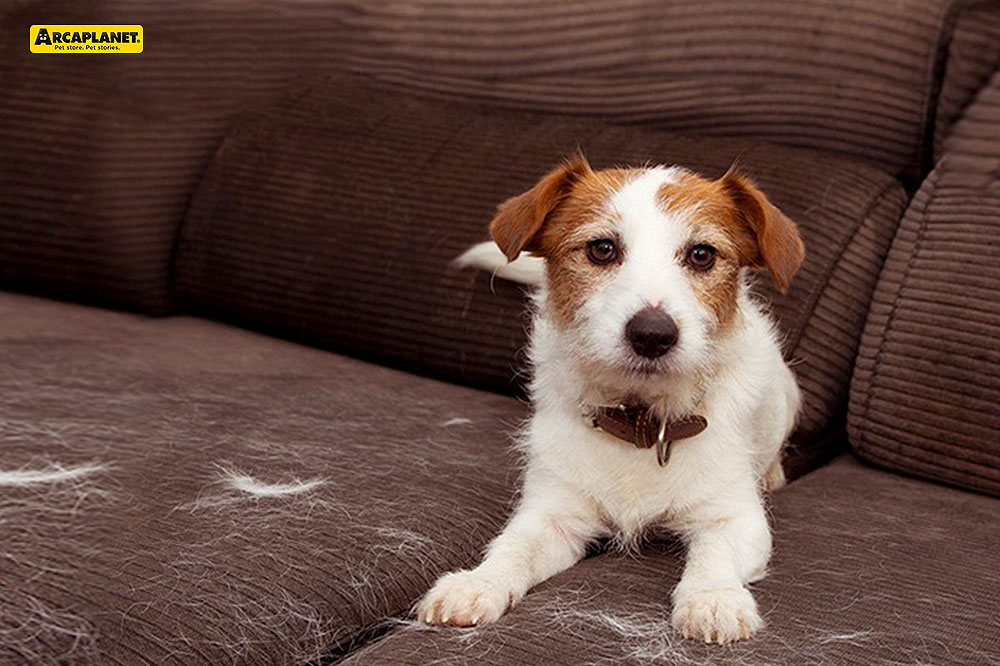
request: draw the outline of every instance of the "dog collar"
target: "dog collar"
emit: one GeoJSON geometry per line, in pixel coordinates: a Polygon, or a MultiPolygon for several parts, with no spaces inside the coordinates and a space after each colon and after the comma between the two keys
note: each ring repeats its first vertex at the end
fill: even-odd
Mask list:
{"type": "Polygon", "coordinates": [[[651,407],[631,406],[621,404],[613,407],[597,407],[592,416],[592,422],[594,427],[643,449],[656,447],[658,465],[664,467],[669,460],[672,441],[693,437],[706,429],[708,422],[704,416],[694,414],[672,419],[661,419],[651,407]]]}

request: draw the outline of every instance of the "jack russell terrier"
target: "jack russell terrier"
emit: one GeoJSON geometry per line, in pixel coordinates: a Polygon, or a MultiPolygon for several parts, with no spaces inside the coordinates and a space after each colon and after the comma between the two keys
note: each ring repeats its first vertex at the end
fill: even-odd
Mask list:
{"type": "Polygon", "coordinates": [[[750,637],[764,624],[747,585],[764,577],[772,543],[762,495],[784,484],[780,455],[796,421],[801,399],[794,375],[783,359],[776,332],[764,306],[751,293],[749,269],[767,269],[779,291],[786,291],[805,255],[798,229],[749,179],[731,170],[717,180],[709,180],[683,168],[659,166],[595,171],[581,155],[550,171],[531,189],[501,204],[489,227],[494,242],[473,246],[457,263],[492,270],[500,276],[537,286],[530,343],[532,416],[519,441],[526,458],[522,492],[514,514],[476,568],[443,575],[415,607],[419,621],[468,627],[495,621],[535,585],[577,563],[593,540],[610,537],[631,545],[649,525],[663,526],[677,533],[688,547],[684,572],[673,592],[672,625],[686,637],[721,643],[750,637]]]}

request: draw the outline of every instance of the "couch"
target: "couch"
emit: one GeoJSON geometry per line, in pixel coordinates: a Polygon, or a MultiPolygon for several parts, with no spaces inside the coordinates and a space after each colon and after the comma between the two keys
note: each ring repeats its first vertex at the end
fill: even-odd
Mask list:
{"type": "Polygon", "coordinates": [[[253,0],[242,3],[23,0],[0,8],[0,615],[0,665],[773,664],[1000,664],[1000,303],[1000,3],[970,0],[653,1],[253,0]],[[769,576],[753,587],[768,626],[754,639],[721,648],[680,639],[668,625],[669,595],[684,555],[670,534],[651,533],[637,554],[597,546],[581,564],[539,586],[495,625],[474,629],[428,628],[413,623],[409,609],[441,572],[471,565],[511,511],[519,466],[509,436],[525,418],[525,296],[519,286],[449,265],[464,248],[483,239],[493,208],[579,146],[596,165],[674,162],[715,176],[736,160],[801,228],[809,256],[787,295],[759,286],[771,304],[806,402],[784,464],[792,482],[769,499],[776,545],[769,576]],[[138,55],[37,55],[23,46],[29,25],[141,23],[146,44],[138,55]]]}

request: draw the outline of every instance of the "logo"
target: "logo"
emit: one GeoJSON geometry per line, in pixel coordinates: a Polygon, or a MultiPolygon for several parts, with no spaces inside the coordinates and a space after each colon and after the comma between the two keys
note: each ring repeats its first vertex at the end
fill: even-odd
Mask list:
{"type": "Polygon", "coordinates": [[[31,53],[141,53],[143,49],[143,29],[141,25],[32,25],[29,31],[29,45],[31,53]]]}

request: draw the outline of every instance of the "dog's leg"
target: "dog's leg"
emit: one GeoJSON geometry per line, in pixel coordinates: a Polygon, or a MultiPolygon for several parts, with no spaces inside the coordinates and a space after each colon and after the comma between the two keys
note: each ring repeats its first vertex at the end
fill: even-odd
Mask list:
{"type": "Polygon", "coordinates": [[[686,637],[712,642],[724,643],[750,637],[763,625],[754,600],[746,584],[763,578],[771,548],[771,537],[762,501],[756,489],[747,488],[737,502],[727,501],[724,507],[710,507],[694,519],[687,532],[689,544],[685,570],[679,583],[673,592],[672,624],[686,637]]]}
{"type": "Polygon", "coordinates": [[[416,610],[418,619],[429,624],[449,624],[457,626],[472,626],[494,621],[521,599],[531,587],[572,566],[584,555],[587,543],[600,533],[599,516],[579,497],[526,483],[525,494],[519,507],[503,531],[491,544],[482,563],[476,569],[453,572],[441,577],[419,603],[416,610]]]}

